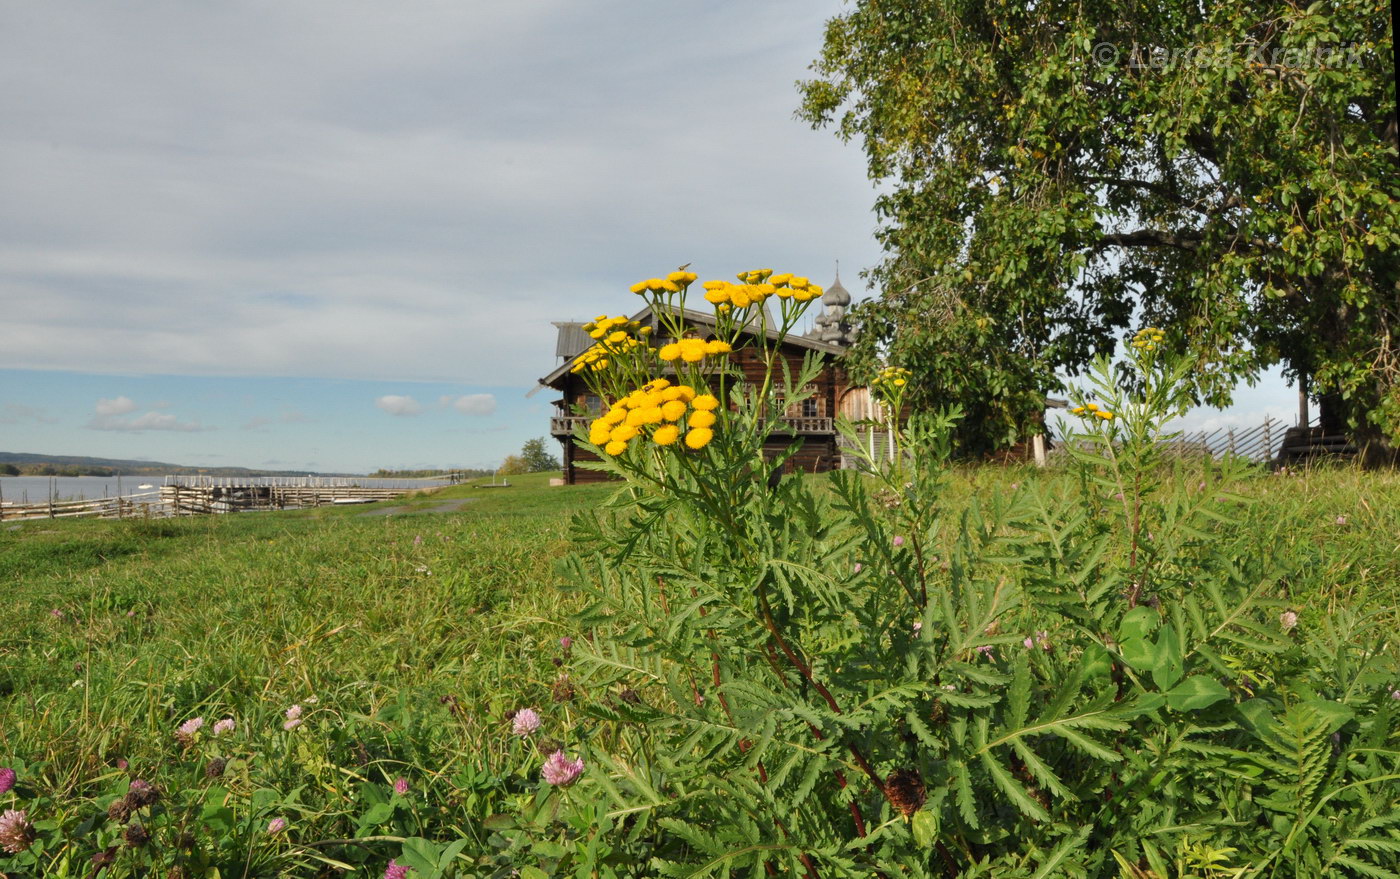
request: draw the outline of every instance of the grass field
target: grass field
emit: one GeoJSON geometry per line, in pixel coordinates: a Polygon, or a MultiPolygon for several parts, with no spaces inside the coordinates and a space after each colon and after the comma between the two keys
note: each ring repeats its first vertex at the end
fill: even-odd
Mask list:
{"type": "MultiPolygon", "coordinates": [[[[609,486],[550,488],[544,474],[522,477],[508,490],[459,486],[394,505],[422,509],[452,498],[470,498],[457,512],[381,515],[360,507],[148,521],[54,521],[0,527],[0,567],[5,623],[0,632],[0,767],[19,767],[26,800],[47,805],[55,826],[79,826],[138,776],[186,794],[171,806],[172,831],[208,817],[211,802],[230,809],[227,847],[246,847],[243,869],[312,869],[316,863],[382,864],[391,848],[303,845],[339,836],[466,839],[470,848],[488,845],[479,821],[512,797],[526,796],[539,760],[508,734],[507,711],[537,706],[551,736],[571,725],[569,694],[559,691],[562,636],[579,636],[569,625],[574,599],[558,585],[553,563],[569,550],[569,515],[607,498],[609,486]],[[191,717],[236,719],[237,735],[188,749],[174,740],[175,727],[191,717]],[[284,817],[292,826],[277,847],[254,856],[252,840],[271,817],[284,817]],[[204,762],[215,754],[230,761],[231,779],[207,774],[204,762]],[[286,710],[301,705],[303,724],[284,730],[286,710]],[[391,795],[391,784],[402,777],[411,794],[391,795]]],[[[1246,483],[1246,528],[1295,572],[1286,595],[1307,626],[1341,606],[1376,613],[1400,630],[1400,474],[1326,470],[1295,476],[1258,475],[1246,483]]],[[[960,499],[1009,492],[1028,480],[1066,478],[1014,467],[960,471],[952,490],[960,499]]]]}

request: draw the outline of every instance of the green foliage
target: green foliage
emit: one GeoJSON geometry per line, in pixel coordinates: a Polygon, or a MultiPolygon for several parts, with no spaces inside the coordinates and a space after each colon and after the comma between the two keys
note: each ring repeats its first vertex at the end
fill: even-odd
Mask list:
{"type": "MultiPolygon", "coordinates": [[[[834,472],[825,480],[751,478],[770,469],[761,442],[769,434],[762,391],[735,392],[725,423],[702,453],[605,459],[603,466],[630,481],[610,504],[576,518],[580,551],[567,560],[562,578],[587,596],[571,673],[588,697],[588,778],[558,798],[554,819],[522,822],[515,850],[546,841],[556,847],[534,863],[546,874],[624,875],[639,864],[651,875],[1114,877],[1389,875],[1400,843],[1400,706],[1393,632],[1376,616],[1340,610],[1329,619],[1288,609],[1282,585],[1303,572],[1241,528],[1251,510],[1234,488],[1246,475],[1238,461],[1168,468],[1156,459],[1161,423],[1179,410],[1188,363],[1138,349],[1122,385],[1105,362],[1095,372],[1108,416],[1092,416],[1074,439],[1074,476],[1052,490],[1043,481],[953,504],[949,460],[956,409],[917,418],[902,430],[901,454],[889,466],[834,472]]],[[[798,398],[814,363],[773,383],[786,399],[798,398]]]]}
{"type": "Polygon", "coordinates": [[[547,438],[541,437],[526,441],[522,448],[520,456],[525,468],[525,472],[533,473],[537,472],[556,471],[561,469],[561,464],[558,458],[548,450],[547,438]]]}
{"type": "Polygon", "coordinates": [[[1201,398],[1222,405],[1237,382],[1274,363],[1309,379],[1325,410],[1369,437],[1400,439],[1400,286],[1400,211],[1392,25],[1388,5],[1374,0],[1247,4],[1057,2],[1028,4],[1014,0],[861,0],[829,22],[815,78],[803,84],[802,118],[864,145],[871,177],[884,185],[876,204],[887,261],[873,272],[883,298],[856,311],[863,332],[856,351],[872,371],[882,351],[915,372],[916,406],[957,400],[969,416],[959,432],[973,447],[1004,445],[1030,428],[1061,373],[1075,374],[1113,347],[1136,320],[1156,321],[1195,361],[1190,390],[1201,398]]]}

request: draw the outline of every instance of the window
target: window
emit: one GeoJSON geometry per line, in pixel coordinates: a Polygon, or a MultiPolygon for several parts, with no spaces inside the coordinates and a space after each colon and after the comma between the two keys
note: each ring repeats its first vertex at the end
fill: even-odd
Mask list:
{"type": "Polygon", "coordinates": [[[802,412],[802,416],[812,418],[819,416],[819,411],[818,400],[815,398],[808,398],[803,400],[801,406],[802,412]]]}

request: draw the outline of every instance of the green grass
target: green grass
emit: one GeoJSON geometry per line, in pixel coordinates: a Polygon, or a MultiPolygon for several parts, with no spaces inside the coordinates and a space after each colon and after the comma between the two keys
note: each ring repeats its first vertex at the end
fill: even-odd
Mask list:
{"type": "MultiPolygon", "coordinates": [[[[539,707],[549,730],[569,729],[571,705],[551,699],[561,636],[569,635],[574,599],[555,581],[554,562],[568,550],[569,515],[607,498],[612,486],[548,487],[548,473],[511,478],[514,487],[485,489],[469,484],[382,505],[423,509],[456,498],[471,498],[457,512],[366,517],[370,505],[167,520],[60,520],[0,526],[0,571],[6,621],[0,636],[0,764],[30,767],[27,784],[34,802],[106,804],[102,797],[123,789],[117,759],[150,778],[199,776],[171,740],[175,725],[192,716],[237,718],[243,738],[246,787],[280,790],[279,808],[299,810],[309,835],[352,833],[366,794],[352,785],[411,777],[422,808],[409,823],[422,835],[479,837],[470,819],[498,809],[501,798],[522,794],[538,763],[507,735],[504,712],[526,705],[539,707]],[[282,713],[291,704],[304,704],[309,716],[297,739],[281,731],[282,713]]],[[[1340,606],[1373,611],[1400,626],[1400,474],[1334,469],[1293,476],[1260,475],[1246,482],[1246,528],[1298,574],[1279,589],[1309,624],[1340,606]]],[[[950,491],[960,500],[1013,491],[1013,484],[1069,478],[1025,468],[975,468],[959,472],[950,491]]],[[[263,821],[271,806],[265,802],[247,814],[263,821]]],[[[75,823],[84,812],[75,807],[62,819],[75,823]]]]}
{"type": "Polygon", "coordinates": [[[608,487],[549,488],[546,475],[519,477],[512,489],[453,488],[405,502],[413,508],[461,497],[479,498],[448,514],[365,516],[370,505],[287,512],[141,521],[39,521],[0,532],[0,577],[6,585],[8,626],[0,637],[0,766],[11,756],[94,770],[111,756],[160,758],[173,725],[190,715],[257,717],[315,697],[322,710],[370,713],[405,693],[456,697],[480,726],[523,699],[546,699],[570,604],[553,587],[552,562],[566,549],[567,513],[607,495],[608,487]]]}

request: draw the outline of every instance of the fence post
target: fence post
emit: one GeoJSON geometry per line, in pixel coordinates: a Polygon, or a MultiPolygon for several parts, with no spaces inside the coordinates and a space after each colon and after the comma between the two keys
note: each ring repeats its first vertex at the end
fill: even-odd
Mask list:
{"type": "Polygon", "coordinates": [[[1272,458],[1271,427],[1271,417],[1266,416],[1263,427],[1264,447],[1264,452],[1262,459],[1266,461],[1272,458]]]}
{"type": "Polygon", "coordinates": [[[1234,456],[1236,452],[1235,433],[1234,429],[1232,427],[1228,429],[1227,435],[1228,449],[1231,456],[1234,456]]]}

